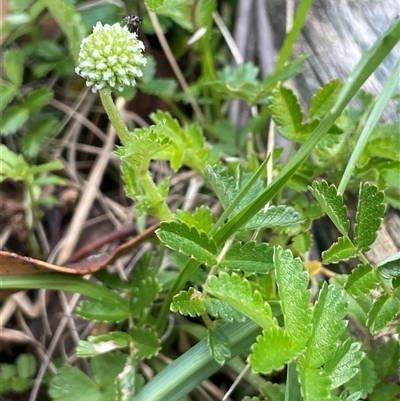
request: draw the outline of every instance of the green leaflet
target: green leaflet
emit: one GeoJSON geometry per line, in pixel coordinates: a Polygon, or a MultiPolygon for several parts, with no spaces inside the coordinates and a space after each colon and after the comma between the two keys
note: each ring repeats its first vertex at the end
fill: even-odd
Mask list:
{"type": "Polygon", "coordinates": [[[182,291],[175,295],[172,302],[170,307],[171,311],[180,313],[185,316],[189,315],[189,316],[193,317],[203,315],[206,311],[206,303],[204,298],[201,298],[201,292],[197,291],[193,288],[191,288],[187,291],[182,291]]]}
{"type": "Polygon", "coordinates": [[[366,264],[367,265],[361,265],[354,269],[351,274],[348,278],[344,288],[350,295],[357,296],[364,294],[369,294],[370,290],[374,289],[379,282],[379,277],[377,273],[370,265],[366,264]]]}

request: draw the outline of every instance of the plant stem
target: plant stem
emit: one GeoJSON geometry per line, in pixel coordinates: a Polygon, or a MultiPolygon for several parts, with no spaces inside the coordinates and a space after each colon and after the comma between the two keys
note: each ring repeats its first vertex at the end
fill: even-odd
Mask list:
{"type": "Polygon", "coordinates": [[[105,110],[120,139],[122,144],[125,145],[129,142],[130,136],[129,132],[118,111],[116,107],[112,98],[111,93],[107,93],[106,91],[102,90],[100,92],[100,97],[105,110]]]}

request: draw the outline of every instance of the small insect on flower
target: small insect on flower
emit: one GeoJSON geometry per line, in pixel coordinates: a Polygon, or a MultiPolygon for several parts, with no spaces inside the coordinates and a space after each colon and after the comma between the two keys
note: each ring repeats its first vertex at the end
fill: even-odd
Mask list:
{"type": "Polygon", "coordinates": [[[126,26],[131,33],[138,33],[138,29],[140,24],[142,23],[142,19],[135,15],[127,15],[123,17],[123,20],[126,24],[126,26]]]}

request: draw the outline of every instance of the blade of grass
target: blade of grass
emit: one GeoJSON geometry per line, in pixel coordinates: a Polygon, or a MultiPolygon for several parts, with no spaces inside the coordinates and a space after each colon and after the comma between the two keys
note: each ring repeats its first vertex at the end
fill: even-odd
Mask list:
{"type": "Polygon", "coordinates": [[[370,114],[367,120],[348,163],[338,188],[339,193],[343,194],[353,172],[359,157],[365,147],[374,128],[379,121],[386,107],[386,106],[398,84],[400,75],[400,62],[399,60],[391,73],[370,114]]]}
{"type": "Polygon", "coordinates": [[[276,64],[275,71],[280,70],[285,64],[288,60],[291,53],[294,45],[297,39],[304,24],[309,11],[314,1],[315,0],[303,0],[299,6],[294,20],[292,29],[287,33],[284,43],[280,52],[278,60],[276,64]]]}
{"type": "Polygon", "coordinates": [[[99,300],[99,301],[106,300],[114,302],[127,302],[117,294],[105,287],[78,276],[66,274],[55,274],[43,274],[16,276],[4,276],[0,278],[0,289],[46,289],[72,292],[81,294],[99,300]]]}

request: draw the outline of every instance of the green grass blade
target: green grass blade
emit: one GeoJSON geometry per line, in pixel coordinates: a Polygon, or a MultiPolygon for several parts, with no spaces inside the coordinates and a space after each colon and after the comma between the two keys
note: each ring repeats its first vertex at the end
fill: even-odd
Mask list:
{"type": "Polygon", "coordinates": [[[345,170],[338,188],[339,193],[343,194],[353,172],[359,157],[367,143],[370,135],[381,117],[392,94],[398,85],[400,74],[400,61],[398,61],[387,81],[371,113],[366,122],[345,170]]]}

